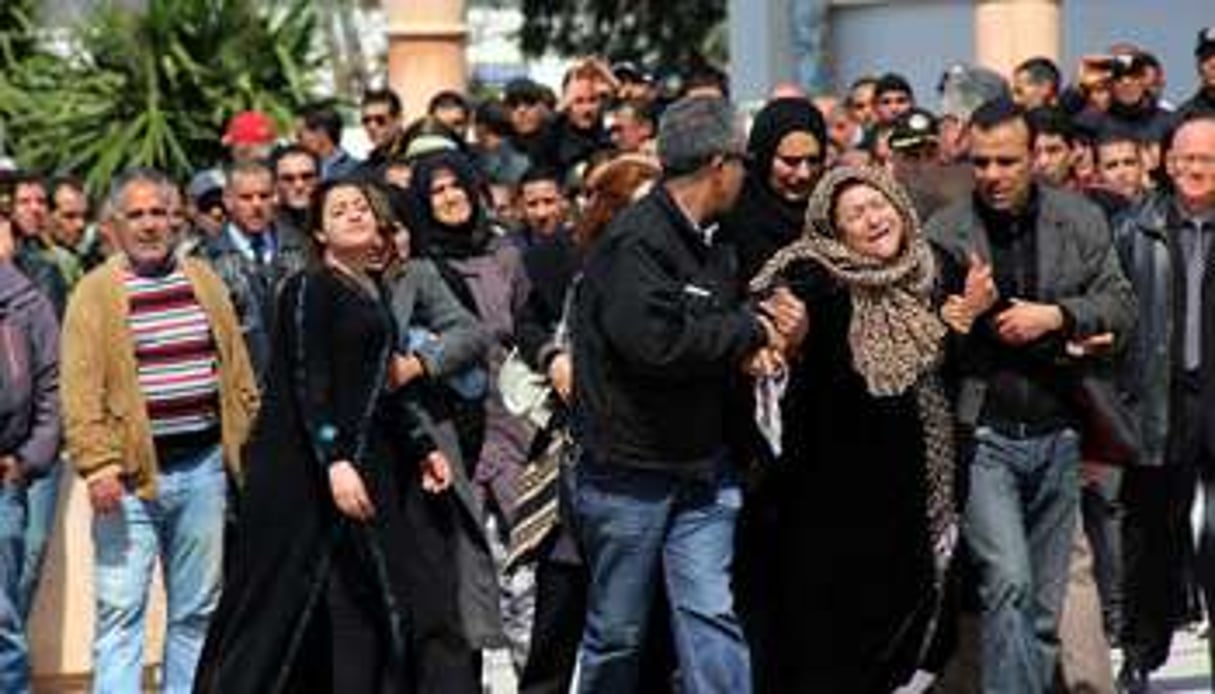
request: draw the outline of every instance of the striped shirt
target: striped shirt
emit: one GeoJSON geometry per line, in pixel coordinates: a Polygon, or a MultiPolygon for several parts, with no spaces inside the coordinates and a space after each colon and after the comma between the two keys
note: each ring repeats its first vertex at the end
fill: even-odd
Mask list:
{"type": "Polygon", "coordinates": [[[134,342],[138,383],[146,401],[153,437],[159,443],[166,438],[192,437],[206,432],[217,432],[219,420],[218,379],[218,356],[207,315],[195,297],[192,286],[179,268],[163,277],[140,277],[128,272],[124,278],[129,300],[129,324],[134,342]]]}

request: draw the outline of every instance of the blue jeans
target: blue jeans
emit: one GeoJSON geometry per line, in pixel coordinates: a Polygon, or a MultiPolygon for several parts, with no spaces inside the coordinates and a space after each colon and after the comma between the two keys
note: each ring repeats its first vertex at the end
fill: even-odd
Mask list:
{"type": "Polygon", "coordinates": [[[19,594],[20,608],[24,617],[28,619],[34,604],[46,550],[55,524],[62,465],[57,461],[46,475],[35,480],[28,487],[28,503],[25,530],[25,558],[20,579],[19,594]]]}
{"type": "Polygon", "coordinates": [[[19,589],[22,566],[25,560],[25,524],[27,501],[25,486],[0,483],[0,692],[7,694],[26,694],[30,691],[28,651],[25,628],[26,622],[25,615],[21,609],[19,589]]]}
{"type": "Polygon", "coordinates": [[[165,579],[167,611],[162,692],[185,694],[192,690],[194,674],[210,618],[218,603],[221,585],[224,519],[227,481],[219,446],[158,474],[158,497],[146,501],[127,492],[118,511],[94,517],[92,531],[94,543],[96,619],[94,643],[94,691],[98,694],[132,694],[140,692],[145,636],[145,614],[154,565],[159,556],[165,579]]]}
{"type": "Polygon", "coordinates": [[[1067,580],[1070,551],[1078,515],[1079,493],[1079,450],[1077,433],[1069,429],[1031,438],[1011,438],[979,426],[971,472],[969,496],[964,521],[964,535],[980,569],[980,595],[982,606],[982,689],[987,694],[1036,694],[1046,692],[1053,682],[1059,648],[1058,625],[1067,580]]]}
{"type": "Polygon", "coordinates": [[[657,581],[664,580],[671,607],[672,626],[682,679],[682,691],[688,694],[711,692],[746,694],[751,691],[750,657],[734,608],[730,582],[735,528],[742,497],[736,475],[724,459],[715,479],[702,480],[599,463],[585,456],[577,471],[576,515],[590,574],[587,618],[581,645],[579,691],[585,694],[637,691],[640,656],[657,581]]]}

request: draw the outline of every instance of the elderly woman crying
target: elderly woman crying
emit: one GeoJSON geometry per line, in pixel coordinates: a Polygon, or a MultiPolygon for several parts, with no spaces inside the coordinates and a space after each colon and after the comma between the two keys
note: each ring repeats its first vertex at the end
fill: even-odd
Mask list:
{"type": "Polygon", "coordinates": [[[969,268],[952,266],[922,238],[912,203],[896,182],[880,169],[843,167],[825,174],[809,200],[803,236],[778,252],[750,283],[759,294],[785,286],[806,304],[810,330],[795,354],[788,355],[788,383],[781,402],[780,456],[763,481],[770,506],[762,546],[744,555],[763,566],[743,568],[758,578],[752,588],[783,608],[752,625],[759,691],[890,692],[907,683],[918,670],[927,670],[944,622],[946,577],[958,536],[955,435],[948,375],[951,361],[961,355],[972,322],[996,301],[990,267],[973,258],[969,268]]]}

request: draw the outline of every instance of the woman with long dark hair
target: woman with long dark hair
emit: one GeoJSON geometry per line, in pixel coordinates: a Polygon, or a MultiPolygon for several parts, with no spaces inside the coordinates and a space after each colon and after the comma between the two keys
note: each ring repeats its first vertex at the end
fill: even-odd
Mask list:
{"type": "Polygon", "coordinates": [[[411,604],[438,593],[432,585],[422,597],[401,566],[422,550],[413,546],[408,509],[426,504],[425,497],[445,490],[451,480],[448,462],[412,423],[401,391],[389,375],[396,361],[396,329],[378,275],[391,256],[393,228],[380,194],[362,183],[338,182],[320,191],[315,207],[316,265],[288,279],[280,295],[267,392],[261,415],[245,454],[247,475],[224,595],[210,631],[197,677],[196,691],[219,694],[297,691],[380,694],[386,688],[413,690],[411,604]]]}

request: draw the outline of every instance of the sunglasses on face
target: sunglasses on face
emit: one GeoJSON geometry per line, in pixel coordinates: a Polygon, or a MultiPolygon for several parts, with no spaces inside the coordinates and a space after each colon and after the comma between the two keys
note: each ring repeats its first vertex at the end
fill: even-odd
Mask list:
{"type": "Polygon", "coordinates": [[[1022,159],[1014,157],[999,157],[973,156],[969,159],[973,167],[981,169],[989,168],[993,164],[1003,168],[1011,167],[1021,163],[1022,159]]]}
{"type": "Polygon", "coordinates": [[[279,181],[289,184],[299,182],[303,183],[315,181],[318,175],[314,172],[304,172],[296,174],[282,174],[277,177],[279,181]]]}

